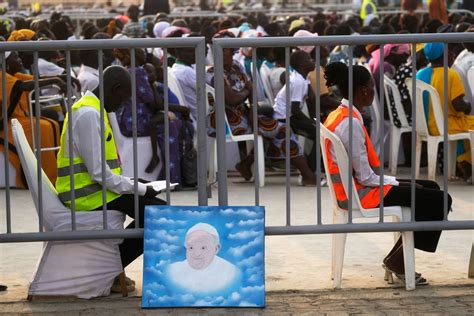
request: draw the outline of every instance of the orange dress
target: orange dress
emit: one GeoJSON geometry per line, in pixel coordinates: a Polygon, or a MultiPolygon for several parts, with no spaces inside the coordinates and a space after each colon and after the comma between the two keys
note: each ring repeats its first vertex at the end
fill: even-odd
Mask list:
{"type": "MultiPolygon", "coordinates": [[[[36,139],[36,118],[33,118],[33,134],[31,127],[30,122],[29,103],[28,92],[23,92],[20,97],[9,119],[16,119],[21,123],[31,147],[32,145],[32,134],[36,139]]],[[[58,122],[41,116],[40,122],[41,144],[42,148],[58,146],[59,142],[60,129],[58,122]]],[[[16,181],[15,186],[18,188],[26,188],[27,186],[22,175],[22,171],[20,162],[13,139],[11,123],[9,122],[8,126],[9,148],[9,160],[16,170],[16,181]]],[[[41,154],[42,160],[42,168],[54,184],[57,176],[56,151],[48,151],[41,154]]],[[[18,88],[17,85],[22,81],[32,80],[33,76],[18,73],[14,76],[7,74],[6,83],[7,81],[7,110],[11,107],[11,98],[12,92],[18,88]]],[[[4,141],[4,127],[0,132],[0,151],[4,153],[3,139],[4,141]]],[[[0,118],[3,123],[3,114],[1,105],[3,99],[2,90],[0,88],[0,118]]],[[[0,82],[2,82],[2,75],[0,71],[0,82]]]]}

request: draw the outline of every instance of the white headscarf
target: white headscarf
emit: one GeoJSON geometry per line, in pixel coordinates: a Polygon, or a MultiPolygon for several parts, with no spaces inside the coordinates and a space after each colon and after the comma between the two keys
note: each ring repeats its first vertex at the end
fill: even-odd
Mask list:
{"type": "Polygon", "coordinates": [[[157,38],[161,38],[162,36],[163,31],[170,26],[170,23],[169,23],[165,21],[160,21],[162,22],[158,22],[154,25],[153,32],[155,37],[157,38]]]}

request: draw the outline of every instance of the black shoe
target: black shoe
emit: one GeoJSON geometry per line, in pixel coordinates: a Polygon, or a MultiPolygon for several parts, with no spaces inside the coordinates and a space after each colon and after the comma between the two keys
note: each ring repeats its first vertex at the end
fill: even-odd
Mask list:
{"type": "Polygon", "coordinates": [[[7,290],[7,286],[5,285],[0,284],[0,293],[2,291],[6,291],[7,290]]]}

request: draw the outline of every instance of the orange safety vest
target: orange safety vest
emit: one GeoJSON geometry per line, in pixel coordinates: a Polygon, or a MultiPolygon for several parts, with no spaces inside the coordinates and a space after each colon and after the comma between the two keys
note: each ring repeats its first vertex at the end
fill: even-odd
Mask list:
{"type": "MultiPolygon", "coordinates": [[[[326,153],[328,161],[328,173],[331,178],[339,207],[343,209],[348,209],[348,199],[344,189],[337,163],[334,161],[329,148],[329,140],[326,140],[326,153]]],[[[380,187],[368,187],[361,184],[354,178],[355,185],[363,208],[376,208],[380,203],[380,187]]],[[[330,113],[324,124],[324,126],[332,132],[334,132],[337,126],[347,117],[349,117],[349,109],[344,106],[339,106],[336,110],[330,113]]],[[[373,170],[378,173],[380,165],[380,162],[371,142],[371,141],[369,136],[364,126],[365,140],[369,163],[373,170]]],[[[384,197],[392,187],[391,185],[384,185],[384,197]]],[[[353,112],[353,117],[357,118],[363,125],[363,122],[357,113],[353,112]]]]}

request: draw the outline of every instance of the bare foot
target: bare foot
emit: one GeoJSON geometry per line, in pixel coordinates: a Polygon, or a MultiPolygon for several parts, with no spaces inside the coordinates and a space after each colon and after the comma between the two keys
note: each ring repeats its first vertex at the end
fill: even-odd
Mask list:
{"type": "Polygon", "coordinates": [[[147,173],[152,173],[158,165],[160,161],[159,157],[157,156],[153,156],[150,162],[146,168],[145,171],[147,173]]]}
{"type": "Polygon", "coordinates": [[[251,169],[250,166],[245,164],[241,162],[240,162],[235,165],[235,168],[247,182],[248,181],[251,179],[252,175],[251,169]]]}

